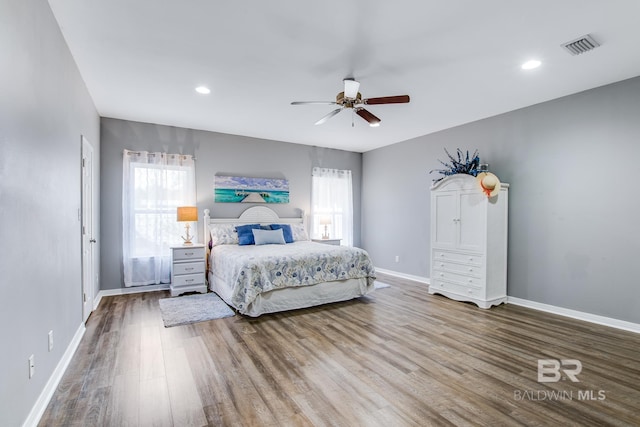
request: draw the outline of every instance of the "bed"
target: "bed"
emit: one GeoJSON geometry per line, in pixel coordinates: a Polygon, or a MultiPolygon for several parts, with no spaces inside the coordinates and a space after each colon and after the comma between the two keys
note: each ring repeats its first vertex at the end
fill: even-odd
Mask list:
{"type": "Polygon", "coordinates": [[[366,251],[358,248],[328,245],[310,241],[307,234],[303,211],[300,218],[280,218],[270,207],[254,206],[244,211],[239,218],[211,218],[209,209],[204,211],[204,241],[208,243],[207,279],[209,288],[240,313],[254,318],[262,314],[302,308],[353,299],[365,295],[374,289],[375,269],[366,251]],[[257,244],[246,243],[247,227],[251,227],[251,232],[257,244]],[[268,244],[273,235],[277,237],[279,244],[268,244]],[[268,230],[252,232],[258,224],[258,230],[268,230]],[[280,234],[288,243],[283,244],[280,234]]]}

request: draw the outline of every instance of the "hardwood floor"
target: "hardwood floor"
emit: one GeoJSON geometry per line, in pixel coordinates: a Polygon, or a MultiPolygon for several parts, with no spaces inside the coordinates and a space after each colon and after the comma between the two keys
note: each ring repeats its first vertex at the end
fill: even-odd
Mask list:
{"type": "Polygon", "coordinates": [[[239,316],[164,329],[157,300],[169,296],[167,291],[104,298],[87,323],[87,332],[39,424],[45,426],[328,426],[527,425],[640,425],[640,335],[505,304],[489,310],[427,294],[426,286],[402,280],[379,277],[393,287],[377,290],[370,296],[348,302],[252,318],[239,316]],[[566,374],[557,382],[538,382],[538,359],[576,359],[583,365],[575,383],[566,374]]]}

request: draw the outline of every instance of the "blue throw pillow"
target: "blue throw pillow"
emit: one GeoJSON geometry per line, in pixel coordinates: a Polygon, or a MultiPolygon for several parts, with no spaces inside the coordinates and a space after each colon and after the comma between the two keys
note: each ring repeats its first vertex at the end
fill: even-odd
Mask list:
{"type": "Polygon", "coordinates": [[[252,232],[254,236],[255,245],[274,244],[286,244],[285,240],[283,236],[283,232],[281,229],[275,230],[252,229],[252,232]]]}
{"type": "Polygon", "coordinates": [[[271,224],[271,229],[273,230],[282,229],[284,239],[286,243],[290,243],[294,242],[292,230],[290,225],[288,224],[271,224]]]}
{"type": "Polygon", "coordinates": [[[246,225],[236,226],[236,230],[238,234],[238,245],[251,245],[255,244],[254,237],[252,231],[254,229],[260,229],[260,224],[248,224],[246,225]]]}

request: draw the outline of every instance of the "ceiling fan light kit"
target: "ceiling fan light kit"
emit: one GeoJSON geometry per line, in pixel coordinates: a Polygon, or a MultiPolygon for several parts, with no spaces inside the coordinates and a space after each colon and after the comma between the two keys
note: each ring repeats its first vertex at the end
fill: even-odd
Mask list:
{"type": "Polygon", "coordinates": [[[315,125],[321,125],[340,112],[344,109],[352,109],[355,113],[366,121],[372,127],[376,127],[380,125],[381,119],[365,109],[362,105],[375,105],[390,104],[409,103],[410,99],[409,95],[404,95],[381,97],[363,99],[359,91],[360,83],[351,78],[343,79],[344,90],[336,95],[336,102],[330,101],[295,101],[290,104],[295,105],[338,105],[339,107],[326,115],[316,122],[315,125]]]}
{"type": "Polygon", "coordinates": [[[345,79],[343,80],[344,84],[344,92],[343,92],[346,98],[350,99],[354,99],[359,95],[360,95],[358,91],[359,89],[360,83],[352,79],[345,79]]]}

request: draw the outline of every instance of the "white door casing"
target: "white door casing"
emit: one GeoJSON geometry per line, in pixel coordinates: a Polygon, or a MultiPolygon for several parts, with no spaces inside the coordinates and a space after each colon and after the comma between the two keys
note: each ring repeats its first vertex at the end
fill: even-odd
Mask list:
{"type": "Polygon", "coordinates": [[[96,241],[93,233],[94,229],[93,218],[94,194],[93,187],[94,183],[93,152],[93,148],[86,138],[82,136],[81,156],[82,160],[81,168],[82,172],[81,177],[81,186],[82,190],[81,199],[82,207],[81,209],[82,227],[81,231],[82,235],[82,315],[83,322],[87,320],[92,311],[94,295],[93,294],[95,288],[94,281],[95,275],[94,248],[96,241]]]}

